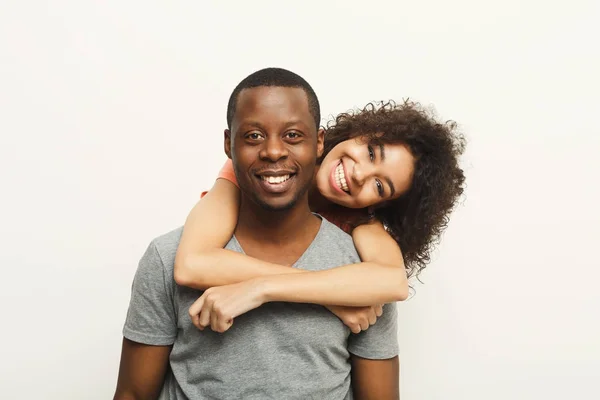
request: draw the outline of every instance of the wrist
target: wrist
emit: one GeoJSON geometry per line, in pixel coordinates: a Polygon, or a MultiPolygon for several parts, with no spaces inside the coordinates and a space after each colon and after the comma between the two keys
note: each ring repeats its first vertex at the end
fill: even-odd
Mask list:
{"type": "Polygon", "coordinates": [[[274,290],[272,282],[266,277],[260,277],[254,279],[255,283],[255,287],[257,288],[259,301],[264,304],[265,303],[275,301],[274,296],[274,290]]]}

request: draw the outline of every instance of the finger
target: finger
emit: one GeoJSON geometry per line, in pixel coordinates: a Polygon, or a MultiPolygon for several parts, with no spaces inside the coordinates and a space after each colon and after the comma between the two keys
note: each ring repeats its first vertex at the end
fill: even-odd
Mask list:
{"type": "Polygon", "coordinates": [[[358,324],[353,324],[350,328],[351,332],[355,334],[357,334],[361,332],[361,326],[358,324]]]}
{"type": "Polygon", "coordinates": [[[377,319],[376,310],[373,308],[369,309],[368,318],[369,325],[373,325],[375,324],[377,319]]]}
{"type": "Polygon", "coordinates": [[[214,311],[218,318],[215,320],[217,320],[216,327],[220,333],[224,332],[230,328],[232,319],[231,312],[229,311],[225,311],[222,307],[217,310],[214,311]]]}
{"type": "Polygon", "coordinates": [[[383,313],[383,305],[381,304],[376,306],[376,313],[377,317],[380,317],[383,313]]]}
{"type": "Polygon", "coordinates": [[[191,318],[193,325],[200,329],[199,319],[199,315],[202,309],[204,302],[204,297],[202,296],[192,304],[189,309],[189,314],[191,318]]]}
{"type": "Polygon", "coordinates": [[[360,326],[362,331],[366,331],[369,327],[369,320],[367,319],[365,319],[361,321],[360,326]]]}
{"type": "Polygon", "coordinates": [[[233,319],[229,318],[219,317],[218,322],[218,331],[222,333],[226,331],[231,327],[233,323],[233,319]]]}
{"type": "Polygon", "coordinates": [[[205,328],[210,325],[211,317],[211,313],[212,305],[207,303],[205,303],[200,314],[199,321],[199,325],[201,330],[205,328]]]}
{"type": "Polygon", "coordinates": [[[220,332],[219,327],[219,314],[216,310],[216,308],[213,304],[213,307],[211,311],[210,322],[211,329],[216,332],[220,332]]]}

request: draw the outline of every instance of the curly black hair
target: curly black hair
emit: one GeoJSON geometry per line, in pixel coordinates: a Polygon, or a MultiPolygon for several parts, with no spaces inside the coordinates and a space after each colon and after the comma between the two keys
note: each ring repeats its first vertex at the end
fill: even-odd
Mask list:
{"type": "Polygon", "coordinates": [[[452,121],[442,123],[437,121],[433,112],[412,101],[406,100],[399,105],[392,101],[377,103],[369,103],[363,109],[340,114],[326,125],[324,154],[328,153],[338,144],[346,140],[359,137],[369,143],[378,144],[394,144],[401,143],[408,146],[415,159],[413,180],[410,188],[400,198],[390,201],[375,209],[371,217],[380,220],[402,249],[405,265],[409,277],[418,276],[430,261],[430,255],[448,224],[450,214],[464,191],[465,176],[459,164],[459,159],[465,148],[466,142],[463,135],[457,132],[457,124],[452,121]]]}

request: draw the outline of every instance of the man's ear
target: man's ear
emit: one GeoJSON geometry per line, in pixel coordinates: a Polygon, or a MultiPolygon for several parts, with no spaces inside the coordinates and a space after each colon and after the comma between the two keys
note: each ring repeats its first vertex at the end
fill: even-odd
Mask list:
{"type": "Polygon", "coordinates": [[[317,151],[318,157],[319,159],[322,155],[324,150],[324,142],[325,130],[322,128],[318,130],[317,135],[317,151]]]}
{"type": "Polygon", "coordinates": [[[224,149],[225,153],[230,160],[231,158],[231,133],[229,129],[225,129],[224,134],[224,149]]]}

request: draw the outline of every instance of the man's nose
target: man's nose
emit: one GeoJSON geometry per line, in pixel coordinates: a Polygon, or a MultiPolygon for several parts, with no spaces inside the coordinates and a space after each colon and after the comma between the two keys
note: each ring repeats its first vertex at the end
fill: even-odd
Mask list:
{"type": "Polygon", "coordinates": [[[282,139],[279,135],[270,135],[264,143],[262,150],[261,148],[260,156],[262,159],[271,161],[275,162],[283,158],[287,157],[287,149],[282,139]]]}

